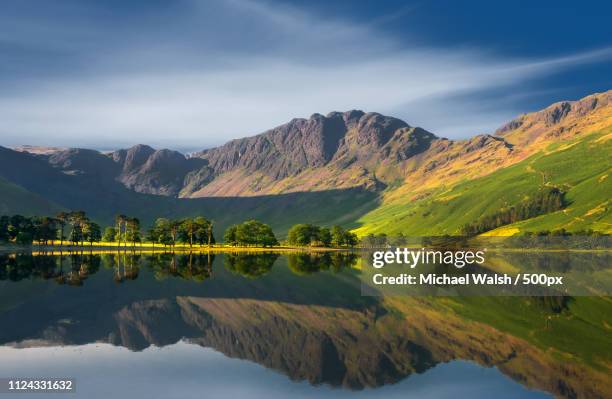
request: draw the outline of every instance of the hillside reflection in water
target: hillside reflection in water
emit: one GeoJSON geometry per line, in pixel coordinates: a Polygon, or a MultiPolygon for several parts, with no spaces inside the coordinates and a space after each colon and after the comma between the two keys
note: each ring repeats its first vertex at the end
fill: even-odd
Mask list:
{"type": "Polygon", "coordinates": [[[457,396],[457,391],[477,397],[490,397],[492,392],[509,397],[610,397],[609,371],[611,342],[603,321],[611,315],[607,298],[491,298],[361,297],[357,254],[346,253],[244,254],[92,254],[62,255],[0,254],[0,377],[36,371],[42,376],[78,376],[78,396],[89,397],[114,389],[132,390],[131,397],[163,397],[173,385],[181,397],[216,389],[222,392],[221,381],[232,381],[225,393],[235,397],[392,396],[420,393],[419,397],[457,396]],[[572,342],[574,334],[583,334],[583,342],[572,342]],[[75,349],[83,355],[74,363],[75,349]],[[210,361],[223,366],[211,368],[210,361]]]}

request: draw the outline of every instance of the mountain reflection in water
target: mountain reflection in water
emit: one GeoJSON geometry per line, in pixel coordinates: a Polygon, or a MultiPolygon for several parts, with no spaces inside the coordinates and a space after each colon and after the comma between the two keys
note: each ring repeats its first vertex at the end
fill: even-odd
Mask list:
{"type": "MultiPolygon", "coordinates": [[[[73,348],[83,348],[91,362],[104,352],[106,363],[136,362],[141,351],[181,351],[210,348],[227,356],[221,361],[235,386],[245,388],[242,396],[257,397],[266,387],[256,382],[279,379],[260,367],[275,370],[295,381],[306,381],[310,384],[287,382],[284,394],[325,395],[336,392],[345,396],[405,389],[407,394],[418,386],[422,394],[438,392],[448,381],[449,369],[469,380],[473,395],[486,397],[492,381],[513,397],[540,396],[543,391],[558,397],[611,398],[609,379],[612,347],[609,330],[612,305],[608,298],[571,297],[481,297],[463,298],[397,297],[362,297],[356,253],[227,253],[83,254],[65,255],[0,254],[0,377],[14,370],[22,373],[52,355],[58,362],[68,356],[73,348]],[[248,360],[261,366],[250,371],[252,377],[241,379],[244,363],[231,358],[248,360]],[[25,355],[37,349],[36,361],[25,355]],[[129,349],[126,354],[107,344],[129,349]],[[344,389],[328,391],[330,386],[344,389]]],[[[84,370],[95,366],[82,366],[76,392],[87,393],[87,383],[100,377],[86,374],[84,370]]],[[[69,362],[49,370],[49,376],[62,376],[70,369],[69,362]]],[[[140,392],[140,397],[153,397],[160,387],[140,392]]],[[[145,376],[150,363],[142,362],[137,365],[145,376]]],[[[167,367],[174,370],[182,366],[179,358],[167,367]]],[[[182,382],[196,389],[205,389],[191,380],[182,382]]],[[[189,368],[198,367],[198,362],[190,358],[189,368]]],[[[148,370],[153,382],[158,371],[148,370]]]]}

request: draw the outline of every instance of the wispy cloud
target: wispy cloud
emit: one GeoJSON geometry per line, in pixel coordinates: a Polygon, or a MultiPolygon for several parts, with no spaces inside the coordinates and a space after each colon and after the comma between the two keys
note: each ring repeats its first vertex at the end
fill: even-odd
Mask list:
{"type": "MultiPolygon", "coordinates": [[[[33,22],[12,14],[13,36],[0,28],[0,48],[38,49],[52,51],[50,72],[30,64],[42,58],[9,52],[22,71],[1,82],[8,88],[0,92],[0,134],[4,145],[26,143],[109,147],[143,142],[175,148],[197,148],[224,142],[231,138],[255,134],[295,117],[355,108],[392,114],[445,136],[458,137],[493,129],[510,116],[511,106],[484,108],[472,99],[480,93],[505,90],[514,93],[521,84],[528,91],[530,82],[581,64],[609,60],[612,56],[610,48],[550,59],[506,59],[471,48],[452,49],[424,48],[399,41],[368,25],[310,14],[302,10],[252,0],[233,0],[210,2],[188,1],[162,13],[146,12],[136,27],[132,18],[118,21],[114,30],[104,21],[91,25],[79,23],[65,27],[61,18],[49,19],[44,15],[34,22],[45,27],[36,31],[28,31],[33,22]]],[[[80,21],[87,20],[90,12],[99,16],[100,10],[79,9],[80,21]]]]}

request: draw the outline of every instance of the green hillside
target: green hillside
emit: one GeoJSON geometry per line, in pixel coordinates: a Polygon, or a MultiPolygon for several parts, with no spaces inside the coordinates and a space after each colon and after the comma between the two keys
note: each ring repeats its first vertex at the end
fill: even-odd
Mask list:
{"type": "Polygon", "coordinates": [[[43,198],[37,194],[31,192],[0,177],[0,207],[0,215],[5,215],[20,214],[29,216],[34,215],[48,215],[57,213],[64,208],[56,204],[43,198]]]}
{"type": "Polygon", "coordinates": [[[358,219],[361,226],[355,231],[361,235],[376,233],[418,235],[457,234],[464,225],[528,199],[544,187],[557,187],[566,193],[565,197],[569,204],[565,209],[502,227],[489,233],[505,235],[528,231],[550,230],[564,228],[570,231],[590,229],[612,233],[612,216],[610,210],[610,198],[612,194],[612,183],[610,155],[612,151],[611,128],[571,141],[552,144],[534,155],[514,165],[497,171],[484,177],[464,182],[432,192],[418,200],[412,201],[407,198],[386,203],[358,219]]]}

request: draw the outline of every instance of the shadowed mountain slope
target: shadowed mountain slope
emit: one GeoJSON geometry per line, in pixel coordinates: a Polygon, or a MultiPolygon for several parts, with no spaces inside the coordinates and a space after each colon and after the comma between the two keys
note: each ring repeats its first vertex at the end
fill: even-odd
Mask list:
{"type": "MultiPolygon", "coordinates": [[[[112,225],[116,214],[122,213],[138,217],[145,227],[158,217],[178,218],[201,215],[206,215],[215,221],[215,234],[221,235],[227,226],[252,218],[256,218],[272,225],[279,236],[283,236],[291,225],[306,220],[321,224],[336,223],[355,227],[354,221],[361,215],[375,208],[379,199],[375,193],[357,188],[351,189],[250,197],[218,197],[186,199],[140,193],[130,190],[110,176],[100,176],[97,169],[90,170],[84,167],[77,174],[71,169],[62,169],[51,166],[45,158],[0,147],[0,177],[7,183],[0,185],[4,195],[0,198],[0,208],[7,214],[45,215],[52,214],[61,209],[84,210],[95,219],[106,225],[112,225]],[[31,200],[18,202],[11,199],[28,192],[31,200]]],[[[89,160],[89,164],[108,161],[103,154],[92,152],[95,162],[89,160]]]]}
{"type": "Polygon", "coordinates": [[[62,207],[44,198],[37,194],[30,192],[23,188],[0,177],[0,192],[2,195],[0,201],[0,215],[11,214],[31,214],[34,209],[41,214],[54,214],[61,211],[62,207]]]}

